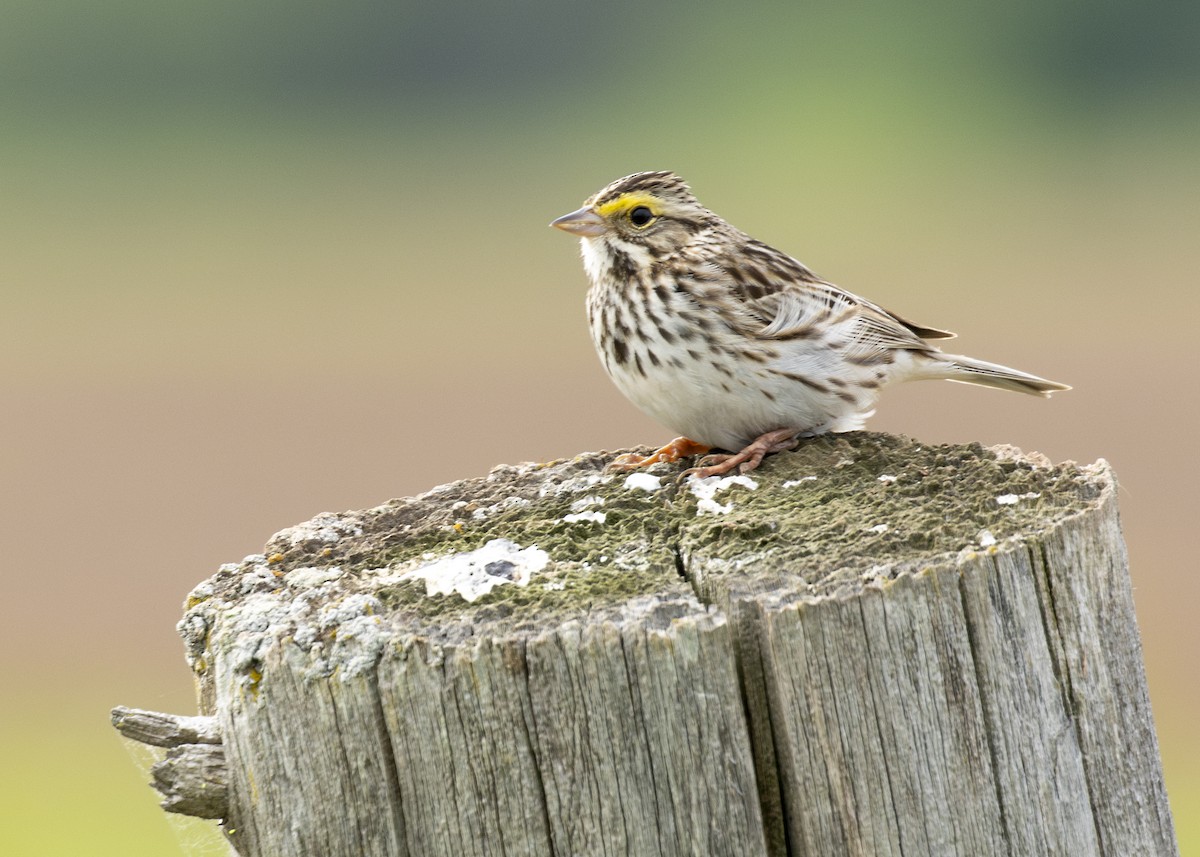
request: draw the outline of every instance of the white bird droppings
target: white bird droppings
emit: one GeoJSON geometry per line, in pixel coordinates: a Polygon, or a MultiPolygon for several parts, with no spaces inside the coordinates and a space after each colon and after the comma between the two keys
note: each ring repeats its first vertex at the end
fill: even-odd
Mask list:
{"type": "Polygon", "coordinates": [[[978,537],[978,542],[981,547],[989,547],[995,545],[997,541],[996,537],[988,530],[984,529],[979,532],[978,537]]]}
{"type": "Polygon", "coordinates": [[[879,482],[886,484],[893,483],[897,481],[897,477],[893,475],[886,474],[882,474],[877,478],[879,482]]]}
{"type": "Polygon", "coordinates": [[[455,554],[439,558],[406,572],[402,577],[424,579],[427,595],[457,593],[467,601],[473,601],[500,585],[511,583],[521,586],[527,585],[533,575],[546,567],[551,559],[547,553],[535,546],[523,548],[508,539],[494,539],[474,551],[455,554]]]}
{"type": "Polygon", "coordinates": [[[589,522],[593,522],[603,524],[606,520],[606,512],[591,510],[582,512],[566,514],[561,520],[566,523],[589,522]]]}
{"type": "Polygon", "coordinates": [[[887,532],[890,526],[886,524],[879,524],[869,528],[869,531],[879,534],[882,534],[887,532]]]}
{"type": "Polygon", "coordinates": [[[604,498],[596,495],[588,495],[571,503],[569,509],[570,513],[576,513],[598,506],[603,505],[605,501],[604,498]]]}
{"type": "Polygon", "coordinates": [[[734,508],[732,503],[720,504],[715,499],[715,495],[735,485],[739,485],[754,491],[758,486],[758,482],[745,475],[723,477],[713,476],[699,479],[693,476],[688,478],[688,483],[691,493],[698,499],[697,515],[722,515],[727,514],[734,508]]]}
{"type": "Polygon", "coordinates": [[[798,479],[784,481],[781,487],[785,489],[796,487],[806,482],[818,480],[816,475],[810,475],[809,476],[805,476],[798,479]]]}
{"type": "Polygon", "coordinates": [[[661,478],[644,472],[636,472],[630,474],[626,479],[624,483],[624,488],[628,490],[640,490],[650,493],[660,490],[661,486],[661,478]]]}
{"type": "Polygon", "coordinates": [[[994,500],[1000,505],[1014,505],[1023,499],[1035,499],[1041,496],[1039,492],[1029,492],[1019,495],[1011,493],[997,496],[994,500]]]}

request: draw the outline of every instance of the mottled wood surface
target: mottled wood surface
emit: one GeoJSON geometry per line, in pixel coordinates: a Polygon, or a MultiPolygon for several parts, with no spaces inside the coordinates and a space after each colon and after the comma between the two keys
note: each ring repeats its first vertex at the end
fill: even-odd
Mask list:
{"type": "MultiPolygon", "coordinates": [[[[226,567],[194,591],[181,625],[204,711],[218,727],[222,744],[205,743],[229,771],[224,828],[241,854],[404,855],[1171,855],[1177,853],[1160,768],[1111,473],[1105,465],[1057,465],[1007,449],[923,446],[902,438],[859,433],[815,439],[714,493],[672,480],[678,468],[662,467],[658,487],[604,474],[604,454],[548,465],[512,467],[369,510],[321,517],[275,536],[263,553],[226,567]]],[[[153,724],[124,730],[194,736],[203,728],[153,724]]],[[[178,750],[176,785],[196,768],[196,754],[178,750]]]]}

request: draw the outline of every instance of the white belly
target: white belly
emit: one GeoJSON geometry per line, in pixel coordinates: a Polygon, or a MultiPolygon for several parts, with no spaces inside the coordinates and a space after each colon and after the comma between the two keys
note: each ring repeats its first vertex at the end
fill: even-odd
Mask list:
{"type": "Polygon", "coordinates": [[[735,364],[730,360],[695,360],[675,352],[669,352],[682,360],[682,367],[660,359],[660,366],[652,366],[644,351],[638,354],[643,371],[639,373],[637,357],[621,364],[606,359],[602,349],[597,348],[613,382],[637,407],[673,431],[702,444],[737,451],[764,432],[785,428],[795,429],[799,435],[815,435],[830,431],[846,431],[860,428],[872,411],[873,398],[852,405],[833,393],[815,392],[801,383],[771,372],[772,364],[735,364]]]}

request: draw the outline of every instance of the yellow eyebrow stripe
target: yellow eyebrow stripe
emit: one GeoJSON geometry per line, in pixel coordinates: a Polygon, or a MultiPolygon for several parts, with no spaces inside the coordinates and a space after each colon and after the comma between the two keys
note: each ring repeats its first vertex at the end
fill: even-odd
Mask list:
{"type": "Polygon", "coordinates": [[[661,214],[661,208],[658,199],[649,193],[641,192],[630,192],[622,195],[598,207],[595,212],[605,218],[621,214],[638,206],[647,206],[656,217],[661,214]]]}

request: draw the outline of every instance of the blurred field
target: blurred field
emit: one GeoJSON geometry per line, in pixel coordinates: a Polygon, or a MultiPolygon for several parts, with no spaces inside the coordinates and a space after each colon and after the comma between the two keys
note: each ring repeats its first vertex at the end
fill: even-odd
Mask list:
{"type": "Polygon", "coordinates": [[[106,718],[112,704],[191,712],[191,685],[173,627],[186,592],[223,562],[256,551],[271,533],[323,510],[365,507],[514,460],[542,460],[669,437],[612,390],[591,351],[583,319],[584,280],[574,242],[544,226],[608,180],[637,169],[677,169],[711,208],[841,284],[921,322],[958,331],[962,351],[1072,383],[1076,390],[1045,402],[942,383],[889,390],[871,427],[938,441],[1010,442],[1058,460],[1108,458],[1117,470],[1156,719],[1183,853],[1200,854],[1200,741],[1195,734],[1200,585],[1189,551],[1197,476],[1193,440],[1200,411],[1193,348],[1200,265],[1200,60],[1184,49],[1200,18],[1191,8],[1017,6],[966,17],[953,6],[774,9],[756,15],[707,3],[597,9],[532,2],[504,13],[480,6],[376,8],[366,3],[299,10],[270,2],[222,12],[125,2],[98,13],[84,4],[16,4],[0,39],[0,192],[0,275],[6,335],[0,338],[0,518],[5,545],[0,606],[1,853],[17,855],[221,853],[204,828],[167,823],[106,718]]]}

